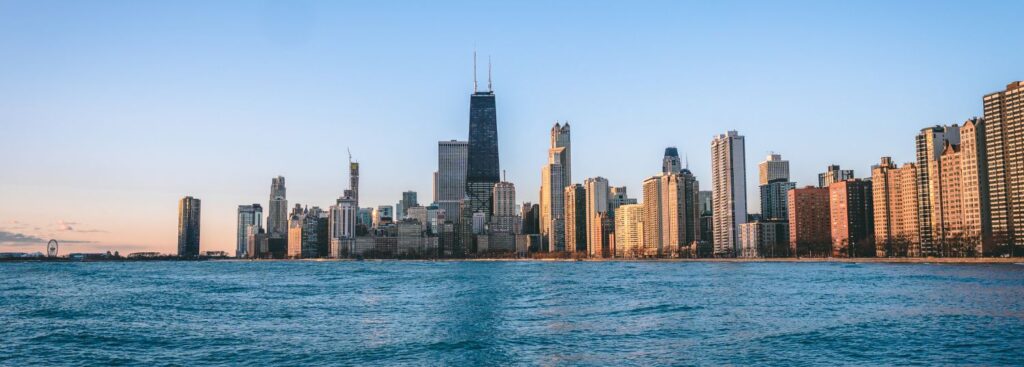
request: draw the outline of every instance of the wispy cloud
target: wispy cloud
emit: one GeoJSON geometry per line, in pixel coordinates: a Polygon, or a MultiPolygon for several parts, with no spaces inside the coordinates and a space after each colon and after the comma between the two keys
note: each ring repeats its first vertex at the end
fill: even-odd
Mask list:
{"type": "Polygon", "coordinates": [[[4,231],[0,231],[0,243],[9,244],[31,243],[46,242],[42,238],[31,235],[26,235],[21,233],[17,233],[4,231]]]}
{"type": "Polygon", "coordinates": [[[106,233],[106,230],[96,229],[84,229],[79,226],[80,222],[76,222],[60,220],[55,224],[57,231],[69,232],[88,233],[106,233]]]}

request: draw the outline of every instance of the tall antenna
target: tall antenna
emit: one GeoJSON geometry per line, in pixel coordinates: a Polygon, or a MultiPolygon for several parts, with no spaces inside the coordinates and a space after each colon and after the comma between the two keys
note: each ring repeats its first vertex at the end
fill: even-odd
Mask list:
{"type": "Polygon", "coordinates": [[[474,93],[476,93],[478,88],[477,87],[477,56],[476,51],[474,48],[473,57],[473,73],[474,93]]]}
{"type": "Polygon", "coordinates": [[[352,157],[350,149],[348,147],[346,148],[348,153],[349,163],[352,163],[352,157]]]}
{"type": "Polygon", "coordinates": [[[489,54],[488,59],[488,88],[490,92],[493,92],[491,70],[491,58],[489,54]]]}
{"type": "Polygon", "coordinates": [[[688,153],[686,153],[684,154],[685,160],[685,167],[688,171],[689,168],[688,161],[688,153]]]}

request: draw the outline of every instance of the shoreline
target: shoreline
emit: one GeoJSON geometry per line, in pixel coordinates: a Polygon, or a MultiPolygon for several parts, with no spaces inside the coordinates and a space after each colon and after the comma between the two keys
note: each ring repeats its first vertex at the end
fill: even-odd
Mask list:
{"type": "Polygon", "coordinates": [[[389,261],[402,262],[539,262],[682,262],[705,263],[880,263],[903,264],[1019,264],[1024,265],[1024,257],[1006,258],[983,257],[981,258],[701,258],[697,259],[677,258],[621,258],[599,259],[523,258],[478,258],[456,259],[452,258],[432,259],[366,259],[362,260],[350,259],[248,259],[222,258],[178,259],[171,258],[161,259],[104,259],[74,260],[65,258],[17,259],[0,259],[0,263],[49,262],[69,263],[94,262],[203,262],[211,261],[218,262],[344,262],[372,261],[379,262],[389,261]]]}

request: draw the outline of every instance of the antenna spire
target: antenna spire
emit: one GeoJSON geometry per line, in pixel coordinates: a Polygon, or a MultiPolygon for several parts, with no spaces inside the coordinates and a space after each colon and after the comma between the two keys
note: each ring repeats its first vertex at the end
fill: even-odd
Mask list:
{"type": "Polygon", "coordinates": [[[350,148],[346,147],[348,148],[346,148],[348,153],[349,163],[352,163],[352,157],[350,148]]]}
{"type": "Polygon", "coordinates": [[[688,171],[689,167],[688,162],[688,153],[686,153],[685,155],[684,153],[685,161],[685,167],[688,171]]]}
{"type": "Polygon", "coordinates": [[[473,70],[474,76],[473,74],[474,93],[478,92],[477,81],[477,56],[476,51],[474,48],[473,57],[473,70]]]}
{"type": "Polygon", "coordinates": [[[491,63],[491,58],[492,57],[488,56],[488,88],[490,92],[493,92],[492,81],[491,68],[492,70],[491,63]]]}

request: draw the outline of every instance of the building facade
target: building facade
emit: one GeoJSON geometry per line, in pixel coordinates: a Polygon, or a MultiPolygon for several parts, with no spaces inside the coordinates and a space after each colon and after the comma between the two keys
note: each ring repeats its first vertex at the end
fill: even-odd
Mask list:
{"type": "Polygon", "coordinates": [[[607,234],[611,225],[606,222],[602,222],[602,215],[608,214],[609,202],[608,198],[610,190],[608,180],[602,177],[587,178],[584,182],[585,195],[586,207],[585,205],[587,239],[585,244],[587,251],[587,255],[591,257],[606,257],[610,252],[609,243],[607,234]]]}
{"type": "Polygon", "coordinates": [[[285,179],[282,175],[272,179],[267,221],[267,232],[271,238],[286,238],[288,231],[288,203],[286,197],[286,192],[285,179]]]}
{"type": "Polygon", "coordinates": [[[874,225],[872,201],[872,182],[868,180],[852,179],[834,183],[829,186],[830,228],[832,236],[832,255],[838,257],[871,257],[875,256],[876,249],[873,237],[874,233],[874,225]]]}
{"type": "Polygon", "coordinates": [[[765,185],[774,182],[788,182],[790,177],[789,170],[789,163],[787,160],[783,160],[780,154],[773,154],[768,155],[765,160],[759,163],[759,185],[765,185]]]}
{"type": "Polygon", "coordinates": [[[1018,256],[1024,253],[1024,174],[1024,117],[1024,81],[1017,81],[1007,85],[1005,90],[988,94],[983,97],[986,145],[986,157],[988,172],[988,187],[990,200],[991,222],[992,254],[1018,256]]]}
{"type": "Polygon", "coordinates": [[[809,186],[790,190],[788,195],[789,217],[790,252],[796,257],[827,257],[832,255],[832,245],[829,189],[809,186]]]}
{"type": "Polygon", "coordinates": [[[716,256],[732,257],[737,255],[740,251],[739,244],[739,225],[745,223],[747,218],[746,178],[745,157],[745,139],[735,131],[731,131],[716,136],[712,142],[712,184],[713,218],[713,236],[714,252],[716,256]]]}
{"type": "Polygon", "coordinates": [[[236,250],[235,256],[241,258],[256,257],[256,254],[249,251],[249,233],[258,234],[262,228],[262,206],[256,203],[249,205],[239,205],[237,211],[237,227],[236,250]]]}
{"type": "Polygon", "coordinates": [[[874,233],[876,245],[876,257],[897,257],[920,256],[920,240],[918,222],[917,166],[912,163],[907,163],[898,168],[890,157],[882,157],[880,163],[872,167],[872,184],[874,228],[874,233]]]}
{"type": "Polygon", "coordinates": [[[201,200],[190,196],[186,196],[179,201],[178,243],[177,254],[180,257],[195,257],[199,256],[200,248],[201,200]]]}
{"type": "Polygon", "coordinates": [[[578,184],[573,184],[565,187],[564,191],[565,245],[565,251],[573,253],[578,252],[583,253],[587,253],[587,222],[588,224],[586,192],[584,185],[578,184]]]}
{"type": "Polygon", "coordinates": [[[618,207],[614,212],[615,224],[615,257],[623,257],[634,258],[643,256],[643,240],[644,236],[643,231],[644,206],[639,204],[625,204],[618,207]]]}

